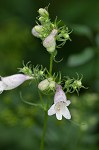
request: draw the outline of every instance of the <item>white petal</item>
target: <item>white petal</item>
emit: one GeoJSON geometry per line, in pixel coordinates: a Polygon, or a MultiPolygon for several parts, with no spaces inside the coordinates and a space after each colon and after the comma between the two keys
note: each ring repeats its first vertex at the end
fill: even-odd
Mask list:
{"type": "Polygon", "coordinates": [[[48,111],[48,115],[50,116],[56,113],[54,108],[55,106],[55,104],[53,104],[48,111]]]}
{"type": "Polygon", "coordinates": [[[5,85],[1,80],[0,83],[0,95],[5,89],[5,85]]]}
{"type": "Polygon", "coordinates": [[[59,30],[53,29],[51,33],[51,34],[53,37],[56,36],[56,35],[58,31],[59,30]]]}
{"type": "Polygon", "coordinates": [[[58,120],[62,120],[62,114],[59,112],[56,113],[56,117],[58,120]]]}
{"type": "Polygon", "coordinates": [[[37,32],[36,31],[34,26],[32,29],[32,33],[35,37],[39,37],[39,33],[37,32]]]}
{"type": "Polygon", "coordinates": [[[46,48],[49,48],[55,45],[56,43],[54,37],[51,35],[48,36],[48,38],[47,36],[43,42],[43,46],[46,48]]]}
{"type": "Polygon", "coordinates": [[[66,106],[69,106],[71,102],[69,101],[71,100],[66,100],[66,106]]]}
{"type": "Polygon", "coordinates": [[[1,95],[3,91],[0,91],[0,93],[1,95]]]}
{"type": "Polygon", "coordinates": [[[54,102],[55,104],[62,101],[65,102],[66,102],[66,96],[63,90],[61,88],[58,92],[57,90],[54,97],[54,102]]]}
{"type": "Polygon", "coordinates": [[[71,119],[71,115],[67,107],[65,106],[62,112],[62,115],[67,119],[71,119]]]}
{"type": "Polygon", "coordinates": [[[6,86],[4,90],[10,90],[15,88],[20,85],[26,80],[31,79],[27,76],[22,74],[14,74],[16,75],[12,75],[7,77],[2,77],[2,81],[6,86]]]}
{"type": "Polygon", "coordinates": [[[38,88],[42,91],[47,90],[49,85],[49,83],[48,79],[46,79],[42,81],[38,84],[38,88]]]}

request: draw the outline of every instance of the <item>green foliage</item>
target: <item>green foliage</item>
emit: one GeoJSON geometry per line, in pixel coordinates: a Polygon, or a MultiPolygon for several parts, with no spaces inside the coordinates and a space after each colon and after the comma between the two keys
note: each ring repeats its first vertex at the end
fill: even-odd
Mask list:
{"type": "Polygon", "coordinates": [[[82,65],[89,61],[94,57],[94,52],[95,54],[94,50],[95,49],[93,49],[89,47],[90,48],[87,48],[84,50],[79,54],[72,55],[68,58],[68,62],[67,62],[69,66],[73,67],[72,66],[74,67],[77,66],[82,65]]]}
{"type": "MultiPolygon", "coordinates": [[[[11,74],[16,72],[16,68],[19,68],[23,61],[25,62],[31,61],[32,64],[41,64],[45,67],[48,67],[48,58],[47,53],[43,47],[39,44],[39,40],[32,37],[31,32],[32,27],[35,25],[34,21],[37,14],[36,10],[40,7],[46,6],[50,1],[50,11],[53,18],[57,15],[59,18],[64,20],[65,24],[69,25],[70,23],[72,34],[72,42],[66,42],[69,43],[65,45],[62,50],[58,49],[58,54],[59,54],[57,59],[64,58],[57,69],[57,64],[54,64],[56,73],[57,72],[62,69],[63,74],[74,76],[76,72],[84,75],[83,82],[84,80],[84,84],[88,89],[89,93],[84,93],[87,91],[82,89],[81,92],[82,93],[79,97],[74,95],[68,95],[71,101],[72,105],[69,110],[72,112],[72,120],[70,121],[63,120],[62,122],[55,121],[55,116],[49,118],[48,123],[48,128],[46,136],[45,145],[46,150],[67,150],[65,149],[74,150],[98,150],[99,128],[98,126],[99,122],[99,67],[99,10],[99,3],[97,0],[87,1],[82,1],[74,0],[68,1],[63,0],[55,2],[57,0],[49,1],[31,1],[33,0],[28,1],[6,0],[1,2],[0,7],[0,75],[4,75],[11,74]]],[[[42,112],[35,107],[27,105],[21,101],[21,98],[19,93],[21,90],[24,100],[30,102],[34,102],[38,103],[39,100],[37,95],[36,88],[32,82],[26,89],[26,83],[17,89],[12,91],[4,92],[3,95],[0,95],[0,149],[4,150],[8,149],[13,150],[26,150],[39,149],[39,145],[41,137],[42,132],[43,120],[43,116],[42,112]]],[[[53,94],[50,102],[53,103],[53,94]]],[[[43,98],[46,105],[46,100],[50,99],[43,98]]]]}

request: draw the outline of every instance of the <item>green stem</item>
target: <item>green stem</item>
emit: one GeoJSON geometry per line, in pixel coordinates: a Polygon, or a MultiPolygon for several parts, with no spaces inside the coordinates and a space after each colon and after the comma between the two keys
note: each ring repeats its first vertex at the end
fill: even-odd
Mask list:
{"type": "Polygon", "coordinates": [[[44,104],[42,96],[40,92],[38,90],[38,92],[41,102],[43,108],[44,110],[44,104]]]}
{"type": "Polygon", "coordinates": [[[49,73],[52,74],[53,62],[53,55],[51,55],[50,58],[50,64],[49,73]]]}
{"type": "Polygon", "coordinates": [[[47,124],[48,114],[47,116],[47,111],[43,112],[45,113],[44,116],[44,121],[43,132],[41,141],[40,150],[44,150],[44,141],[46,132],[47,124]]]}
{"type": "MultiPolygon", "coordinates": [[[[44,113],[44,121],[43,132],[41,141],[40,150],[44,150],[44,142],[46,131],[47,126],[48,114],[47,115],[48,107],[48,100],[47,102],[46,109],[44,113]]],[[[50,75],[52,75],[53,61],[53,55],[51,55],[50,58],[50,66],[49,71],[50,75]]]]}
{"type": "MultiPolygon", "coordinates": [[[[44,108],[44,104],[42,96],[40,92],[39,93],[39,89],[38,91],[39,96],[41,103],[43,110],[44,108]]],[[[38,85],[38,81],[35,77],[36,81],[35,79],[36,82],[37,87],[38,85]]]]}

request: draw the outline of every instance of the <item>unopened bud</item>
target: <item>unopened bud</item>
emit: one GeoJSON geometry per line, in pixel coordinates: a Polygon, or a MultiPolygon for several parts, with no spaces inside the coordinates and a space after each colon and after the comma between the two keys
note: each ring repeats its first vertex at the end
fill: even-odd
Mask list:
{"type": "Polygon", "coordinates": [[[40,69],[39,74],[42,75],[43,75],[44,71],[41,71],[40,69]]]}
{"type": "Polygon", "coordinates": [[[73,84],[73,88],[75,89],[80,88],[82,87],[82,83],[81,80],[75,80],[73,84]]]}
{"type": "Polygon", "coordinates": [[[41,22],[44,22],[45,20],[45,18],[43,17],[39,17],[39,19],[37,19],[41,22]]]}
{"type": "Polygon", "coordinates": [[[44,91],[48,89],[49,83],[48,79],[44,79],[46,80],[41,81],[38,85],[39,90],[44,91]]]}
{"type": "Polygon", "coordinates": [[[55,81],[51,81],[49,84],[49,88],[53,90],[54,88],[55,90],[55,81]]]}
{"type": "Polygon", "coordinates": [[[32,33],[34,36],[39,38],[40,35],[39,34],[35,29],[33,26],[32,31],[32,33]]]}
{"type": "Polygon", "coordinates": [[[65,39],[69,39],[69,35],[70,34],[66,33],[63,35],[65,39]]]}
{"type": "Polygon", "coordinates": [[[42,81],[38,84],[38,88],[42,91],[48,90],[49,86],[53,79],[51,78],[47,78],[49,79],[46,79],[42,81]]]}
{"type": "Polygon", "coordinates": [[[41,16],[46,17],[44,16],[49,16],[49,14],[47,10],[43,8],[40,8],[38,11],[41,16]]]}
{"type": "Polygon", "coordinates": [[[79,85],[79,88],[82,84],[81,80],[77,80],[76,83],[78,87],[79,85]]]}
{"type": "Polygon", "coordinates": [[[36,25],[34,28],[36,32],[40,33],[44,30],[43,29],[42,25],[36,25]]]}
{"type": "Polygon", "coordinates": [[[57,30],[55,29],[53,29],[49,36],[45,38],[44,42],[43,40],[43,45],[47,50],[47,51],[51,53],[55,51],[56,44],[55,35],[57,34],[57,30]]]}

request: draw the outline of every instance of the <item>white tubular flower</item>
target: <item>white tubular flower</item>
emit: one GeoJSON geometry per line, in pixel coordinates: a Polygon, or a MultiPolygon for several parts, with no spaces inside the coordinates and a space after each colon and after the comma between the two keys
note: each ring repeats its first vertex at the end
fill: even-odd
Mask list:
{"type": "Polygon", "coordinates": [[[54,103],[50,108],[48,111],[48,115],[50,116],[54,114],[56,114],[56,118],[59,120],[62,120],[62,115],[67,119],[71,119],[71,115],[67,107],[68,105],[69,107],[70,102],[71,101],[67,100],[66,96],[63,90],[62,91],[62,87],[60,85],[56,85],[56,92],[54,98],[54,103]]]}
{"type": "Polygon", "coordinates": [[[55,51],[56,43],[55,37],[57,33],[57,30],[55,29],[53,29],[49,36],[45,38],[44,42],[43,40],[43,45],[47,50],[47,51],[51,53],[55,51]]]}
{"type": "Polygon", "coordinates": [[[21,74],[14,74],[16,75],[12,75],[7,77],[1,77],[0,82],[0,93],[1,93],[5,90],[10,90],[15,88],[22,84],[24,81],[31,79],[32,79],[34,78],[27,75],[21,74]]]}

